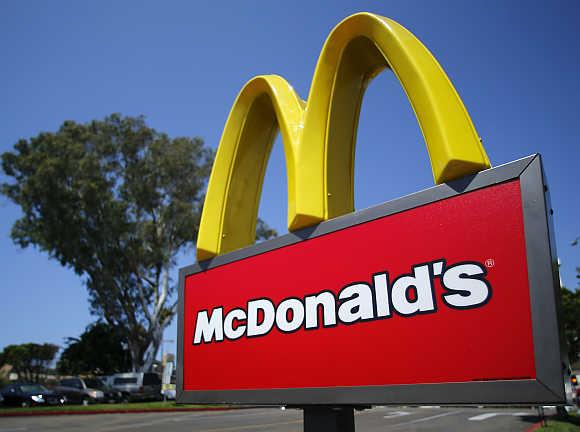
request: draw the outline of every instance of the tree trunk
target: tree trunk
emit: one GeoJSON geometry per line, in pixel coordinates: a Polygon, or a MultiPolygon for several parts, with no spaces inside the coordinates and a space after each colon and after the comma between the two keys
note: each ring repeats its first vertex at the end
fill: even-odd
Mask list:
{"type": "Polygon", "coordinates": [[[163,329],[161,325],[157,324],[154,329],[152,333],[151,341],[147,349],[145,358],[142,366],[141,371],[146,372],[150,371],[157,354],[161,345],[163,336],[163,329]]]}
{"type": "Polygon", "coordinates": [[[131,357],[131,362],[132,372],[136,372],[140,370],[140,360],[141,362],[139,344],[132,341],[129,337],[127,342],[129,350],[131,357]]]}
{"type": "Polygon", "coordinates": [[[150,371],[163,340],[163,332],[171,320],[164,316],[165,304],[169,291],[169,267],[165,266],[163,270],[160,291],[155,297],[155,305],[154,309],[149,315],[149,319],[150,327],[149,331],[150,339],[149,344],[145,352],[145,356],[141,370],[145,372],[150,371]]]}

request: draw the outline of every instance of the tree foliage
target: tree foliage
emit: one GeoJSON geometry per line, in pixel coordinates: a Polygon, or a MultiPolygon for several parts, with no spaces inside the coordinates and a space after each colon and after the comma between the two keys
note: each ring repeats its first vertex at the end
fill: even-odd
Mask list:
{"type": "Polygon", "coordinates": [[[570,362],[573,363],[579,361],[580,349],[580,291],[578,290],[571,291],[563,286],[561,290],[562,309],[564,333],[568,346],[568,353],[570,362]]]}
{"type": "Polygon", "coordinates": [[[13,151],[2,154],[2,169],[15,182],[2,184],[2,192],[22,208],[23,216],[13,224],[11,238],[22,247],[34,245],[83,277],[89,293],[91,311],[122,331],[128,343],[134,369],[148,368],[152,362],[159,346],[163,329],[170,323],[176,308],[170,272],[180,251],[194,243],[197,233],[204,190],[214,154],[199,138],[171,138],[145,125],[144,119],[111,115],[103,120],[82,124],[67,120],[56,133],[42,133],[35,137],[17,142],[13,151]]]}
{"type": "MultiPolygon", "coordinates": [[[[128,345],[133,370],[149,370],[160,345],[164,329],[168,326],[176,312],[175,286],[171,276],[178,254],[195,244],[205,188],[213,160],[213,151],[205,146],[201,139],[184,137],[172,138],[147,126],[142,117],[125,117],[115,114],[104,119],[82,124],[67,120],[55,134],[46,132],[27,140],[22,138],[15,145],[13,151],[2,154],[2,168],[12,183],[2,183],[0,191],[21,208],[23,216],[14,223],[11,233],[12,240],[23,248],[33,245],[82,276],[89,293],[91,311],[119,331],[128,345]]],[[[276,233],[260,221],[258,225],[261,235],[268,238],[276,233]]]]}
{"type": "Polygon", "coordinates": [[[256,228],[256,238],[258,241],[265,240],[276,237],[278,235],[277,231],[272,228],[265,223],[262,219],[258,218],[256,228]]]}
{"type": "Polygon", "coordinates": [[[131,368],[131,360],[130,353],[126,348],[127,344],[120,330],[102,322],[97,322],[90,325],[79,338],[67,338],[67,346],[62,353],[57,366],[59,373],[69,375],[89,374],[98,375],[108,375],[126,371],[131,368]]]}
{"type": "Polygon", "coordinates": [[[9,364],[13,367],[13,371],[19,374],[19,380],[37,383],[43,379],[47,372],[59,349],[57,345],[45,343],[45,344],[28,343],[17,345],[10,345],[6,346],[0,356],[0,364],[9,364]]]}

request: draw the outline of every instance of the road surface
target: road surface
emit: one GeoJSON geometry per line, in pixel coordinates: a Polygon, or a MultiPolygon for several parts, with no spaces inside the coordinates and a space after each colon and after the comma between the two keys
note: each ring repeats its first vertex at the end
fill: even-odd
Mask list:
{"type": "MultiPolygon", "coordinates": [[[[57,432],[237,432],[303,432],[302,412],[298,410],[274,408],[257,408],[228,411],[147,413],[49,416],[21,417],[0,417],[0,432],[57,432]]],[[[356,432],[413,431],[446,431],[455,430],[479,432],[486,431],[525,431],[538,421],[537,412],[532,409],[424,407],[375,407],[355,414],[356,432]]]]}

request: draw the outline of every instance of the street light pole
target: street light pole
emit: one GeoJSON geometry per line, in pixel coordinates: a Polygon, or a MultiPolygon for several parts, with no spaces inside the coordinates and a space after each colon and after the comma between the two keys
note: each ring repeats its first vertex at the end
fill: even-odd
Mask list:
{"type": "MultiPolygon", "coordinates": [[[[175,340],[166,339],[162,339],[161,344],[161,364],[163,367],[163,372],[162,379],[165,375],[166,362],[164,365],[164,353],[165,355],[164,345],[166,342],[171,343],[175,342],[175,340]]],[[[165,390],[163,390],[163,400],[165,403],[167,399],[166,395],[165,390]]],[[[163,383],[163,380],[162,385],[167,383],[163,383]]]]}

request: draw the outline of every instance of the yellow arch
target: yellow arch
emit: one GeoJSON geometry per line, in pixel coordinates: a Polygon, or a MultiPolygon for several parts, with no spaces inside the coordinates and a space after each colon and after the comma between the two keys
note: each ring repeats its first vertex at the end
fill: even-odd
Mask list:
{"type": "Polygon", "coordinates": [[[491,166],[464,105],[441,67],[428,50],[406,29],[390,19],[369,13],[358,13],[345,19],[334,28],[325,43],[319,58],[307,103],[301,100],[288,83],[281,77],[273,75],[255,77],[246,84],[236,99],[226,123],[210,178],[198,235],[197,256],[199,261],[253,244],[262,183],[272,144],[279,128],[282,134],[288,179],[288,228],[292,231],[353,211],[354,164],[357,124],[364,91],[370,80],[385,68],[390,68],[403,86],[419,122],[427,147],[436,184],[475,173],[491,166]]]}

